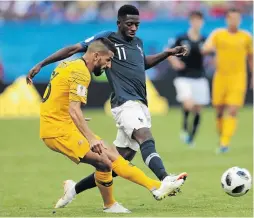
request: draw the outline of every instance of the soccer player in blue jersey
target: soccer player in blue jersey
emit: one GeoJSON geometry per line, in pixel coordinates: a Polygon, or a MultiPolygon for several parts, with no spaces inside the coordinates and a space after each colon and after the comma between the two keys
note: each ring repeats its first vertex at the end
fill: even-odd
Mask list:
{"type": "MultiPolygon", "coordinates": [[[[151,126],[151,117],[147,106],[146,79],[145,70],[154,66],[167,58],[171,55],[179,56],[183,56],[187,54],[187,48],[184,46],[178,46],[157,54],[149,56],[145,56],[143,49],[143,43],[141,39],[135,36],[140,23],[139,16],[139,12],[137,8],[131,5],[124,5],[118,11],[117,32],[108,31],[102,32],[89,38],[82,42],[71,46],[66,47],[58,51],[39,63],[31,69],[27,77],[28,82],[45,66],[51,63],[62,60],[71,56],[76,53],[85,51],[90,43],[100,38],[107,38],[114,43],[118,53],[113,57],[111,68],[105,71],[109,82],[112,89],[111,102],[112,113],[118,128],[115,144],[119,153],[127,160],[131,161],[135,155],[138,149],[140,149],[142,157],[145,163],[153,172],[161,182],[161,189],[168,189],[169,184],[173,186],[176,181],[180,179],[186,179],[187,175],[185,172],[178,175],[172,175],[168,174],[159,155],[156,151],[155,146],[155,141],[150,130],[151,126]]],[[[77,183],[69,180],[65,183],[65,193],[58,207],[63,207],[73,200],[76,194],[96,186],[94,178],[94,173],[77,183]]],[[[179,187],[174,186],[177,192],[179,187]]]]}

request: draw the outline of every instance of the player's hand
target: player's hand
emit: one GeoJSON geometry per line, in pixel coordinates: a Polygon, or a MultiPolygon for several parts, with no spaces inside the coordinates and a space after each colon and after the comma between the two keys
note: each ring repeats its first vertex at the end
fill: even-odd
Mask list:
{"type": "Polygon", "coordinates": [[[175,48],[171,49],[171,53],[172,51],[173,55],[178,56],[187,56],[189,52],[189,51],[187,47],[188,46],[176,46],[175,48]]]}
{"type": "Polygon", "coordinates": [[[102,154],[103,150],[106,149],[106,146],[105,146],[103,141],[101,140],[95,139],[93,139],[89,141],[90,147],[92,151],[99,154],[99,155],[102,154]]]}
{"type": "Polygon", "coordinates": [[[34,66],[29,72],[26,78],[27,84],[31,84],[34,82],[32,80],[37,73],[41,70],[42,66],[39,64],[38,64],[34,66]]]}

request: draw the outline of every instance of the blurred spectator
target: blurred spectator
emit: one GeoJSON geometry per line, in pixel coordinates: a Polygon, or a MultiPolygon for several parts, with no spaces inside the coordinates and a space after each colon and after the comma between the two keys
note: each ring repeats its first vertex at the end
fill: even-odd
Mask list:
{"type": "Polygon", "coordinates": [[[138,7],[140,11],[140,16],[142,20],[171,19],[186,19],[190,11],[194,9],[202,11],[204,15],[212,17],[224,17],[227,9],[232,7],[236,7],[246,16],[252,16],[253,1],[184,1],[180,0],[170,1],[157,1],[153,0],[145,1],[103,1],[99,2],[95,1],[37,1],[27,0],[25,1],[0,1],[0,20],[8,21],[10,20],[14,21],[31,20],[38,20],[42,22],[53,22],[53,23],[65,21],[72,22],[78,22],[82,21],[85,22],[101,20],[115,20],[118,8],[124,4],[132,4],[138,7]]]}

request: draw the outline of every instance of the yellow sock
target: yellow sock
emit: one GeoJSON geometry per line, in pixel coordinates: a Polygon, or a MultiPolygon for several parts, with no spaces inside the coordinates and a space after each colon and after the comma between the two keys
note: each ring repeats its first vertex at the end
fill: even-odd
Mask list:
{"type": "Polygon", "coordinates": [[[223,123],[221,135],[220,140],[220,145],[224,146],[228,146],[230,142],[231,138],[235,132],[237,123],[236,117],[228,116],[224,118],[223,119],[223,123]]]}
{"type": "Polygon", "coordinates": [[[101,194],[104,202],[104,206],[107,208],[111,206],[116,202],[113,196],[113,184],[112,171],[108,172],[101,172],[96,170],[95,175],[95,182],[100,191],[101,194]]]}
{"type": "Polygon", "coordinates": [[[119,176],[135,183],[145,187],[149,190],[151,191],[160,187],[161,183],[146,176],[144,172],[135,166],[130,163],[130,162],[125,160],[123,157],[119,156],[112,164],[112,168],[115,173],[119,176]]]}

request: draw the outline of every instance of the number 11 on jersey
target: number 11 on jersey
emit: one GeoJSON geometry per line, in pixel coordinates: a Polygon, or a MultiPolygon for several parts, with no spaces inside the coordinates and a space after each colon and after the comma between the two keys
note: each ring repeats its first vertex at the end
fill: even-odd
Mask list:
{"type": "Polygon", "coordinates": [[[121,59],[126,60],[126,56],[125,49],[124,47],[116,47],[119,59],[119,60],[123,60],[121,59]]]}

